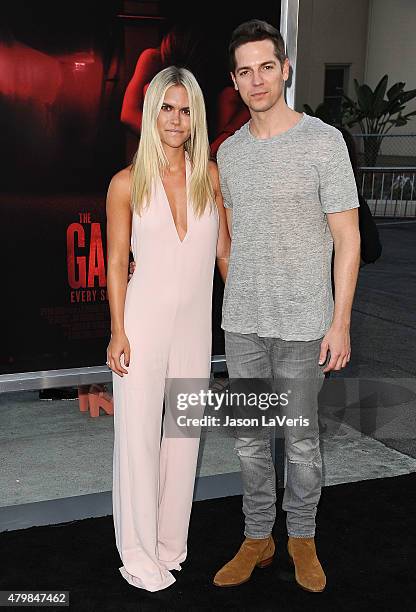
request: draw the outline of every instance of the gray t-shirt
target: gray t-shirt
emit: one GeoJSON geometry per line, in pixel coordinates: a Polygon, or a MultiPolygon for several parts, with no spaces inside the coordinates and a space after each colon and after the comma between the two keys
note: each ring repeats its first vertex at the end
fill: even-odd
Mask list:
{"type": "Polygon", "coordinates": [[[287,340],[307,341],[320,338],[326,333],[332,321],[334,307],[331,286],[331,263],[333,240],[327,221],[326,213],[338,212],[359,207],[356,185],[346,145],[340,131],[317,118],[304,114],[297,124],[282,134],[265,139],[258,139],[251,134],[248,122],[220,146],[217,157],[221,186],[225,207],[233,209],[232,224],[232,243],[228,274],[224,293],[222,327],[226,331],[256,334],[263,337],[277,337],[287,340]]]}

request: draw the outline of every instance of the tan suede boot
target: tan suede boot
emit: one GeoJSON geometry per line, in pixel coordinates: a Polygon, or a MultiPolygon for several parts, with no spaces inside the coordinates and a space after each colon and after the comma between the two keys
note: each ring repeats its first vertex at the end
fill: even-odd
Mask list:
{"type": "Polygon", "coordinates": [[[321,592],[325,589],[326,583],[326,577],[319,561],[317,557],[314,538],[298,538],[289,536],[287,548],[289,556],[295,567],[295,578],[299,586],[308,591],[315,592],[321,592]]]}
{"type": "Polygon", "coordinates": [[[213,583],[217,586],[237,586],[249,580],[255,567],[265,568],[272,563],[275,550],[275,545],[272,535],[265,539],[258,539],[246,538],[234,558],[219,570],[215,576],[213,583]]]}

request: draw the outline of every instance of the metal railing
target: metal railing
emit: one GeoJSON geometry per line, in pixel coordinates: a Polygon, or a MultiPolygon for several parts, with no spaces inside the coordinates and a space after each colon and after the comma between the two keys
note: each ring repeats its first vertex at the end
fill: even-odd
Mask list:
{"type": "Polygon", "coordinates": [[[377,134],[371,134],[353,133],[357,149],[359,172],[359,187],[361,194],[366,200],[374,217],[416,217],[416,133],[404,133],[387,134],[381,137],[377,134]]]}
{"type": "Polygon", "coordinates": [[[360,190],[362,195],[366,200],[373,215],[379,217],[398,217],[402,218],[411,217],[416,217],[416,167],[360,167],[360,190]]]}

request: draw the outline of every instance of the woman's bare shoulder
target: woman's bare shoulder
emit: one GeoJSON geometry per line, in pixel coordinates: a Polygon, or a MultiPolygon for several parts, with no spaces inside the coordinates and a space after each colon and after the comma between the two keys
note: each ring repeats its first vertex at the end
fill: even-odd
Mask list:
{"type": "Polygon", "coordinates": [[[128,166],[115,174],[110,181],[107,194],[107,209],[110,210],[119,210],[121,205],[125,206],[126,210],[130,209],[131,193],[131,166],[128,166]]]}
{"type": "Polygon", "coordinates": [[[109,186],[109,190],[114,191],[120,194],[130,194],[131,182],[131,175],[132,165],[130,165],[116,173],[111,179],[109,186]]]}

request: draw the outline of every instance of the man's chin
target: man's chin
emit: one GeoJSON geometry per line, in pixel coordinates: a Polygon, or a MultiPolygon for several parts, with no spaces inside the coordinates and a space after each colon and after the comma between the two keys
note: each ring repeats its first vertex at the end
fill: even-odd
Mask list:
{"type": "Polygon", "coordinates": [[[249,107],[250,110],[254,112],[265,112],[269,110],[273,105],[269,102],[267,103],[263,102],[253,103],[253,101],[251,101],[249,107]]]}

